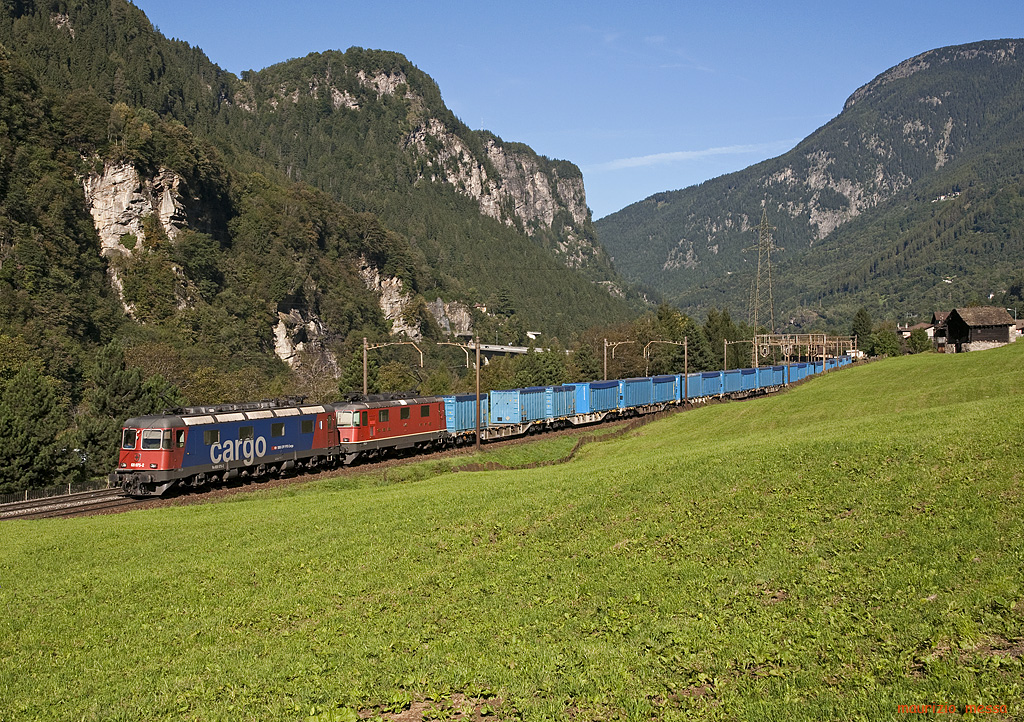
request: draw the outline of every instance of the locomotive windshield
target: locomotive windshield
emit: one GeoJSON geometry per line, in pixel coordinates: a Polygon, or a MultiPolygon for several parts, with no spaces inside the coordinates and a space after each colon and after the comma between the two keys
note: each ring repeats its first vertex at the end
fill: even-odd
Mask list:
{"type": "Polygon", "coordinates": [[[337,411],[337,423],[339,427],[348,427],[359,426],[359,413],[350,411],[337,411]]]}
{"type": "Polygon", "coordinates": [[[160,450],[162,434],[160,429],[144,429],[142,436],[142,450],[160,450]]]}

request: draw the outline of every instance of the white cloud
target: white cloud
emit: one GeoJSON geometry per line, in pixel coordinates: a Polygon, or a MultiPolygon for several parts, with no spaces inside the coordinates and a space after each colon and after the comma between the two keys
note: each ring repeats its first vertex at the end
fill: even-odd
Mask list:
{"type": "Polygon", "coordinates": [[[734,145],[695,150],[679,151],[662,153],[619,159],[595,165],[588,168],[591,172],[610,171],[686,162],[714,156],[733,155],[764,155],[768,156],[788,150],[798,141],[794,140],[787,140],[756,144],[734,145]]]}

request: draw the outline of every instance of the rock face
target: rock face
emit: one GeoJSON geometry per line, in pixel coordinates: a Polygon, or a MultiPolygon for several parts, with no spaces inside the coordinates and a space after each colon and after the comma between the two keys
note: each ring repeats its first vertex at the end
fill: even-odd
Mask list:
{"type": "MultiPolygon", "coordinates": [[[[400,98],[405,103],[409,132],[402,130],[400,149],[411,156],[420,174],[418,179],[446,183],[477,202],[481,214],[517,228],[553,253],[565,266],[576,269],[601,269],[596,275],[607,279],[614,275],[606,253],[595,240],[582,175],[572,163],[548,160],[521,144],[505,143],[489,133],[477,133],[459,124],[430,101],[432,82],[412,67],[369,70],[350,65],[349,54],[324,53],[304,78],[281,84],[263,102],[275,109],[298,104],[304,96],[330,102],[332,109],[364,113],[385,99],[400,98]]],[[[258,104],[252,96],[240,92],[235,102],[242,109],[256,111],[258,104]]]]}
{"type": "MultiPolygon", "coordinates": [[[[143,243],[145,218],[155,217],[164,233],[173,241],[182,230],[194,226],[186,209],[199,202],[182,195],[185,185],[181,177],[167,169],[161,169],[151,178],[141,177],[132,164],[106,164],[102,173],[88,176],[82,180],[88,207],[101,241],[101,255],[106,258],[131,257],[147,252],[143,243]]],[[[273,334],[275,353],[293,368],[301,362],[303,350],[324,356],[323,362],[336,369],[336,360],[325,350],[321,339],[326,335],[323,323],[316,314],[293,310],[288,313],[278,313],[278,323],[268,332],[273,334]]],[[[134,318],[134,309],[124,299],[121,281],[116,264],[109,264],[108,271],[112,287],[117,291],[126,314],[134,318]]],[[[189,294],[183,292],[180,304],[190,304],[189,294]]]]}
{"type": "MultiPolygon", "coordinates": [[[[101,241],[101,255],[106,258],[129,257],[146,252],[142,242],[144,234],[143,223],[146,218],[155,217],[164,233],[173,241],[180,231],[191,226],[182,192],[184,184],[180,176],[163,168],[152,178],[142,178],[132,164],[107,164],[102,173],[84,177],[83,184],[88,207],[101,241]]],[[[317,362],[337,369],[336,359],[326,351],[322,340],[328,334],[321,320],[315,313],[293,309],[288,312],[278,312],[278,322],[271,328],[276,356],[295,368],[311,353],[322,358],[317,362]]],[[[414,297],[404,290],[401,279],[384,277],[363,258],[360,273],[366,286],[377,295],[386,319],[392,322],[392,333],[419,340],[422,333],[406,321],[406,312],[414,297]]],[[[472,331],[472,320],[468,305],[457,303],[444,303],[439,299],[426,307],[445,333],[467,333],[472,331]]],[[[133,317],[134,309],[124,300],[121,280],[115,264],[110,264],[109,271],[111,285],[118,293],[126,313],[133,317]]],[[[384,89],[392,87],[384,82],[384,89]]]]}
{"type": "Polygon", "coordinates": [[[441,328],[446,334],[463,335],[472,333],[473,326],[470,308],[465,304],[457,302],[446,303],[439,298],[426,306],[441,328]]]}
{"type": "Polygon", "coordinates": [[[590,221],[582,176],[576,171],[567,173],[528,150],[503,144],[490,137],[485,144],[486,158],[476,158],[465,141],[439,120],[431,117],[413,131],[406,141],[406,147],[424,159],[430,169],[425,177],[429,180],[445,182],[477,201],[481,213],[511,226],[518,227],[531,236],[554,227],[556,216],[563,213],[566,223],[553,251],[567,267],[580,269],[588,265],[602,252],[584,231],[590,221]]]}
{"type": "Polygon", "coordinates": [[[143,219],[155,215],[163,230],[172,241],[180,230],[189,225],[180,191],[182,179],[170,170],[162,169],[152,178],[141,178],[133,165],[107,163],[102,174],[94,174],[83,178],[83,185],[88,206],[101,241],[101,254],[108,258],[114,255],[129,255],[140,248],[143,237],[143,219]]]}
{"type": "MultiPolygon", "coordinates": [[[[379,302],[384,318],[392,323],[391,333],[396,336],[403,335],[414,341],[422,340],[422,331],[417,327],[410,325],[407,313],[414,300],[413,295],[405,291],[403,281],[396,277],[385,277],[363,257],[359,270],[366,287],[379,296],[379,302]]],[[[427,310],[445,334],[467,334],[472,332],[473,327],[470,309],[466,304],[455,302],[445,302],[439,298],[426,305],[427,310]]]]}

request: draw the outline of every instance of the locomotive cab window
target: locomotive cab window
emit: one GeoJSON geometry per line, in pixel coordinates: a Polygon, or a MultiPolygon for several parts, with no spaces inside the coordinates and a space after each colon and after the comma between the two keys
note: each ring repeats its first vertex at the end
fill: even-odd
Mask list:
{"type": "Polygon", "coordinates": [[[186,431],[185,429],[179,429],[175,431],[176,435],[176,442],[177,448],[184,448],[185,445],[186,431]]]}
{"type": "Polygon", "coordinates": [[[218,428],[213,430],[204,430],[204,445],[209,446],[219,443],[219,432],[218,428]]]}
{"type": "Polygon", "coordinates": [[[136,448],[138,432],[134,429],[124,429],[123,435],[122,448],[125,449],[134,449],[136,448]]]}
{"type": "Polygon", "coordinates": [[[142,435],[142,450],[158,450],[161,448],[162,432],[158,429],[144,429],[142,435]]]}
{"type": "Polygon", "coordinates": [[[311,419],[307,420],[301,420],[301,433],[305,434],[314,433],[314,420],[311,419]]]}
{"type": "Polygon", "coordinates": [[[161,446],[162,450],[173,450],[173,432],[169,429],[163,431],[161,446]]]}
{"type": "Polygon", "coordinates": [[[425,418],[430,416],[430,405],[422,405],[420,410],[420,414],[421,418],[425,418]]]}
{"type": "Polygon", "coordinates": [[[283,437],[285,434],[285,425],[282,421],[278,423],[273,423],[271,429],[272,437],[283,437]]]}

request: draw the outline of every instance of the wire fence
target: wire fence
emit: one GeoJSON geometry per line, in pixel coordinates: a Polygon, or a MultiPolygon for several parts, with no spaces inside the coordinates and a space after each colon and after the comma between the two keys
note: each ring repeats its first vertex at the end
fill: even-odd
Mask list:
{"type": "Polygon", "coordinates": [[[110,487],[109,481],[105,479],[95,479],[87,481],[53,486],[42,488],[29,489],[19,492],[7,494],[0,494],[0,504],[11,503],[69,495],[75,493],[105,489],[110,487]]]}

